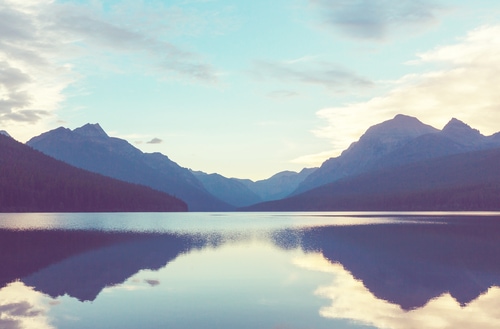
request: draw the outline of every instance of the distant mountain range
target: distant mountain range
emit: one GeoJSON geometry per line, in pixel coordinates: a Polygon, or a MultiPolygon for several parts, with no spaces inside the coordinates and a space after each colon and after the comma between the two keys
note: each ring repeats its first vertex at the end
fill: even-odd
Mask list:
{"type": "Polygon", "coordinates": [[[227,178],[218,174],[208,174],[198,171],[193,171],[193,173],[210,193],[236,207],[242,207],[266,201],[277,200],[285,197],[292,193],[307,176],[314,172],[316,168],[306,168],[300,172],[286,171],[278,173],[269,178],[264,180],[254,181],[247,179],[227,178]]]}
{"type": "MultiPolygon", "coordinates": [[[[500,132],[490,136],[483,136],[479,131],[456,119],[452,119],[442,130],[424,124],[416,118],[399,114],[392,119],[370,127],[363,135],[339,156],[327,160],[318,168],[306,168],[299,172],[283,171],[265,180],[255,181],[247,179],[228,178],[216,173],[210,174],[182,167],[161,153],[144,153],[123,139],[111,137],[97,124],[88,124],[73,130],[61,127],[32,138],[27,145],[45,154],[79,168],[127,182],[146,186],[174,196],[184,201],[190,211],[272,210],[443,210],[500,210],[500,180],[496,169],[500,159],[500,132]]],[[[7,132],[1,130],[0,137],[9,138],[7,132]]]]}
{"type": "Polygon", "coordinates": [[[156,211],[160,212],[171,211],[187,211],[187,206],[183,201],[166,194],[147,187],[124,182],[76,168],[47,156],[23,144],[18,142],[4,134],[0,134],[0,212],[106,212],[111,211],[134,212],[156,211]]]}
{"type": "Polygon", "coordinates": [[[281,200],[273,201],[250,206],[247,210],[270,211],[336,211],[361,210],[365,211],[388,210],[417,211],[434,210],[500,210],[500,171],[498,167],[500,160],[500,148],[480,151],[452,155],[408,164],[393,168],[378,170],[348,177],[281,200]]]}
{"type": "Polygon", "coordinates": [[[265,201],[281,198],[291,193],[298,185],[312,170],[304,170],[300,173],[286,172],[275,175],[269,179],[256,182],[224,177],[218,174],[206,174],[202,172],[197,172],[180,166],[161,153],[144,153],[123,139],[108,136],[99,124],[87,124],[73,130],[61,127],[33,138],[27,142],[29,146],[59,160],[63,161],[76,167],[125,181],[143,185],[171,194],[185,201],[190,211],[229,211],[241,207],[265,201]]]}
{"type": "Polygon", "coordinates": [[[441,130],[432,127],[424,124],[414,117],[397,114],[394,118],[369,128],[362,136],[339,156],[325,161],[320,168],[303,181],[293,194],[297,194],[337,180],[364,172],[406,164],[442,156],[486,149],[500,147],[500,138],[498,134],[486,137],[459,120],[453,119],[441,130]]]}
{"type": "Polygon", "coordinates": [[[210,194],[188,169],[181,167],[166,156],[159,153],[144,153],[123,139],[109,137],[98,124],[87,124],[79,128],[72,130],[62,127],[45,133],[33,138],[26,144],[50,156],[80,168],[128,182],[144,185],[173,195],[185,201],[190,211],[210,211],[231,210],[233,207],[210,194]]]}
{"type": "Polygon", "coordinates": [[[289,195],[296,190],[299,185],[318,168],[306,168],[298,172],[288,171],[284,171],[276,174],[267,179],[254,182],[250,180],[239,180],[250,189],[260,196],[260,198],[264,201],[276,200],[281,199],[289,195]]]}
{"type": "Polygon", "coordinates": [[[421,123],[418,119],[402,115],[398,115],[393,119],[369,128],[365,134],[338,157],[325,161],[321,167],[306,178],[291,196],[281,200],[259,204],[246,209],[271,211],[286,210],[500,210],[500,171],[498,167],[500,160],[500,135],[484,136],[464,123],[453,118],[441,131],[421,123]]]}
{"type": "Polygon", "coordinates": [[[233,178],[227,178],[219,174],[213,173],[214,174],[209,174],[199,171],[192,171],[193,174],[210,193],[220,199],[236,207],[243,207],[262,202],[264,200],[247,186],[238,180],[233,178]]]}

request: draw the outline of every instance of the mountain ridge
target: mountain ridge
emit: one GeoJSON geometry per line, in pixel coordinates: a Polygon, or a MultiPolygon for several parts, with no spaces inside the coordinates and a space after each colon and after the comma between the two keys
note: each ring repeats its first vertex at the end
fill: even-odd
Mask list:
{"type": "Polygon", "coordinates": [[[353,210],[368,211],[391,210],[405,211],[426,210],[453,210],[457,211],[468,210],[500,210],[500,172],[497,167],[500,162],[500,148],[476,151],[456,154],[406,164],[396,167],[377,170],[345,178],[284,199],[255,205],[241,210],[262,211],[334,211],[353,210]]]}
{"type": "Polygon", "coordinates": [[[201,171],[191,171],[195,176],[211,194],[228,203],[236,207],[242,207],[257,203],[264,201],[252,190],[239,180],[232,178],[228,178],[216,173],[208,174],[201,171]]]}
{"type": "Polygon", "coordinates": [[[73,130],[61,127],[44,133],[29,140],[27,145],[57,159],[83,169],[125,181],[148,186],[154,189],[171,194],[184,200],[188,205],[190,211],[206,211],[231,210],[232,206],[218,199],[209,193],[187,168],[183,168],[160,153],[144,153],[130,144],[125,140],[108,136],[98,124],[88,124],[73,130]]]}
{"type": "Polygon", "coordinates": [[[495,135],[489,136],[484,136],[477,130],[453,117],[441,131],[423,123],[416,118],[404,115],[398,113],[394,118],[368,128],[364,134],[338,157],[327,159],[318,170],[305,179],[291,195],[295,195],[335,181],[344,178],[373,170],[451,154],[500,147],[500,138],[495,135]],[[411,157],[407,152],[412,149],[411,157]],[[446,143],[450,148],[443,147],[446,143]]]}
{"type": "Polygon", "coordinates": [[[338,181],[348,180],[363,174],[391,169],[396,169],[409,164],[419,163],[456,154],[461,154],[500,147],[500,133],[487,136],[454,117],[440,130],[423,123],[417,118],[402,114],[398,114],[391,119],[369,127],[364,134],[337,157],[328,159],[318,168],[304,168],[301,172],[283,171],[264,180],[254,181],[247,179],[227,178],[217,173],[211,174],[184,168],[180,166],[161,153],[144,153],[124,140],[109,136],[99,124],[87,124],[73,130],[61,127],[32,138],[27,144],[48,154],[78,167],[112,177],[149,186],[180,197],[187,202],[191,211],[226,211],[274,200],[287,199],[338,181]]]}
{"type": "Polygon", "coordinates": [[[109,137],[108,135],[102,128],[98,123],[94,124],[87,123],[87,124],[73,130],[73,132],[83,136],[89,137],[100,138],[105,138],[109,137]]]}
{"type": "Polygon", "coordinates": [[[278,200],[289,195],[309,176],[317,170],[317,168],[303,168],[300,172],[286,171],[279,172],[266,179],[257,181],[245,180],[239,180],[260,197],[264,201],[278,200]]]}
{"type": "Polygon", "coordinates": [[[128,183],[76,168],[33,149],[6,136],[0,134],[0,148],[2,156],[0,158],[0,212],[97,212],[178,211],[187,211],[187,206],[183,201],[159,191],[143,186],[128,183]]]}

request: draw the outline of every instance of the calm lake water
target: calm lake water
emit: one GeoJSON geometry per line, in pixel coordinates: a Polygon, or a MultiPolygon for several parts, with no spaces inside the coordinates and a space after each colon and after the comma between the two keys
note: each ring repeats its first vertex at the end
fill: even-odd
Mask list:
{"type": "Polygon", "coordinates": [[[500,214],[480,213],[398,213],[113,213],[109,214],[0,214],[0,328],[257,328],[262,329],[363,328],[500,328],[500,214]]]}

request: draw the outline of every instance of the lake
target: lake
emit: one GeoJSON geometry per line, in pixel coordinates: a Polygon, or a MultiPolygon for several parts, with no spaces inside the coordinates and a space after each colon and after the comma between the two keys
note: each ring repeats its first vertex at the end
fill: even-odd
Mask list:
{"type": "Polygon", "coordinates": [[[488,213],[86,213],[80,214],[0,214],[0,328],[263,328],[278,329],[347,328],[500,328],[500,214],[488,213]]]}

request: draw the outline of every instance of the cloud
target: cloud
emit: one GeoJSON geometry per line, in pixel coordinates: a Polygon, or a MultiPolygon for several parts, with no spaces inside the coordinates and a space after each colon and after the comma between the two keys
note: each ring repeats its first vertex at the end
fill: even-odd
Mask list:
{"type": "Polygon", "coordinates": [[[144,281],[152,287],[158,286],[160,283],[160,281],[155,279],[145,279],[144,281]]]}
{"type": "Polygon", "coordinates": [[[163,140],[158,138],[155,138],[151,139],[151,140],[146,143],[148,144],[159,144],[163,143],[163,140]]]}
{"type": "Polygon", "coordinates": [[[383,40],[395,33],[401,33],[403,28],[405,33],[419,31],[437,23],[438,21],[437,15],[445,9],[441,6],[437,5],[435,1],[415,0],[402,0],[398,1],[388,0],[309,0],[322,14],[323,24],[349,37],[368,40],[383,40]]]}
{"type": "Polygon", "coordinates": [[[28,22],[25,14],[8,10],[0,5],[0,17],[7,20],[12,26],[6,26],[0,23],[0,34],[2,38],[0,42],[0,122],[17,121],[33,123],[48,115],[49,111],[57,109],[57,105],[63,98],[61,92],[72,80],[64,66],[53,65],[42,54],[46,45],[36,40],[34,31],[28,32],[32,25],[28,22]],[[21,30],[19,26],[24,26],[27,31],[21,30]]]}
{"type": "Polygon", "coordinates": [[[188,19],[198,23],[203,14],[186,13],[178,8],[168,8],[158,2],[141,2],[135,6],[127,2],[119,3],[106,11],[99,7],[74,4],[67,4],[54,6],[47,18],[54,24],[53,30],[61,31],[80,45],[84,47],[91,47],[93,53],[105,52],[109,51],[115,54],[122,54],[132,56],[142,56],[141,66],[151,66],[153,71],[160,70],[162,75],[166,74],[173,78],[181,78],[208,83],[217,82],[218,75],[214,68],[203,60],[199,54],[181,48],[168,41],[168,36],[189,33],[185,23],[188,19]],[[178,28],[173,24],[184,25],[184,29],[178,28]],[[149,59],[149,65],[145,65],[144,57],[149,59]]]}
{"type": "MultiPolygon", "coordinates": [[[[91,46],[94,51],[110,51],[117,54],[145,56],[151,59],[154,69],[160,69],[164,74],[168,74],[174,77],[180,77],[210,83],[217,81],[217,75],[214,69],[207,63],[203,62],[199,55],[189,51],[184,50],[165,40],[161,36],[170,30],[170,25],[157,27],[157,31],[153,34],[139,26],[131,27],[122,21],[124,17],[117,15],[106,15],[101,11],[96,10],[95,8],[72,4],[59,5],[51,14],[50,18],[56,28],[77,39],[79,43],[83,43],[87,46],[91,46]]],[[[139,23],[148,25],[147,21],[141,20],[139,23]]]]}
{"type": "Polygon", "coordinates": [[[482,26],[468,33],[465,37],[454,44],[442,46],[417,55],[417,59],[410,64],[423,68],[432,67],[425,72],[406,75],[391,84],[392,88],[386,94],[361,102],[323,109],[317,112],[318,117],[324,120],[325,125],[312,131],[317,137],[330,139],[336,156],[360,137],[368,127],[391,118],[400,113],[417,117],[425,123],[441,128],[453,117],[458,118],[487,135],[500,131],[498,124],[500,120],[500,99],[497,94],[500,83],[500,26],[482,26]]]}
{"type": "Polygon", "coordinates": [[[184,34],[202,33],[213,25],[215,30],[225,28],[220,17],[209,13],[207,19],[203,13],[164,5],[161,1],[136,2],[120,1],[104,6],[99,2],[81,3],[57,2],[50,0],[29,1],[13,0],[0,0],[0,88],[0,124],[18,125],[39,123],[55,114],[66,98],[65,89],[96,68],[105,70],[132,71],[153,75],[162,79],[177,79],[207,84],[218,83],[218,72],[201,55],[192,50],[187,50],[171,41],[184,34]],[[134,65],[120,66],[125,62],[134,65]]]}
{"type": "MultiPolygon", "coordinates": [[[[49,116],[49,112],[48,111],[40,110],[20,110],[2,115],[0,118],[20,122],[35,123],[42,119],[44,117],[49,116]]],[[[2,102],[0,100],[0,106],[2,106],[2,102]]]]}
{"type": "Polygon", "coordinates": [[[260,61],[255,61],[253,68],[252,73],[256,78],[265,79],[270,79],[279,80],[287,83],[292,82],[296,82],[308,85],[318,85],[337,93],[343,93],[352,88],[356,89],[360,89],[368,88],[373,86],[373,82],[350,71],[328,62],[294,61],[282,62],[260,61]]]}
{"type": "Polygon", "coordinates": [[[0,123],[15,122],[34,123],[48,115],[50,111],[56,110],[59,103],[63,100],[62,91],[67,85],[73,81],[65,64],[55,63],[55,56],[57,44],[61,43],[53,33],[47,33],[43,27],[44,23],[40,17],[41,13],[36,10],[51,4],[47,1],[31,2],[11,1],[2,1],[0,5],[0,33],[2,37],[0,41],[0,123]]]}

